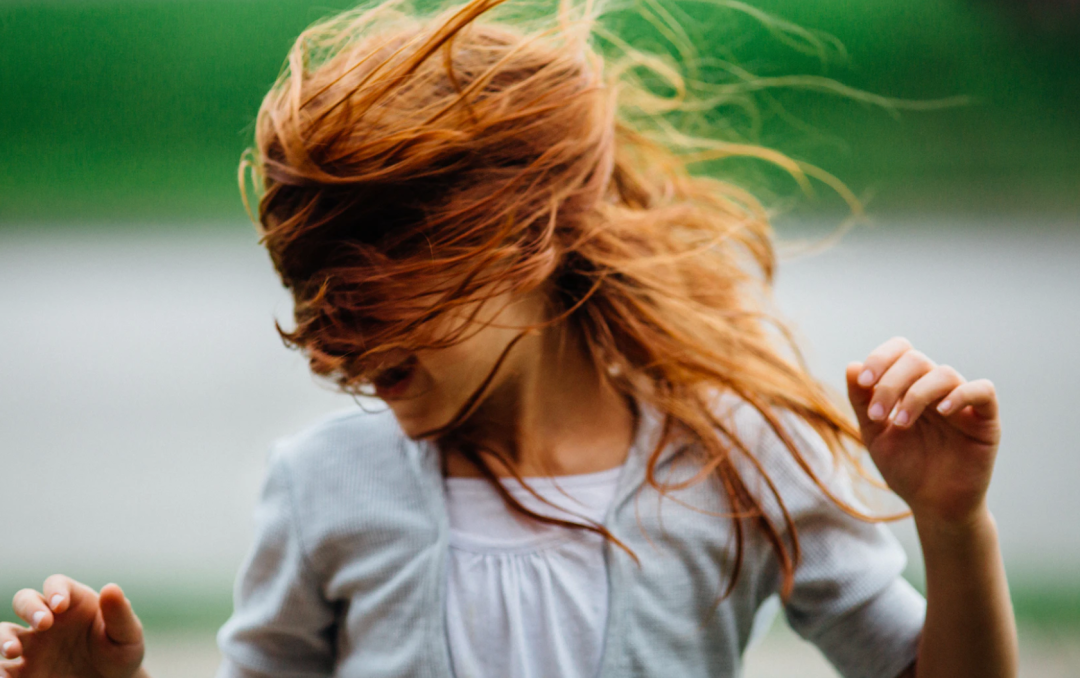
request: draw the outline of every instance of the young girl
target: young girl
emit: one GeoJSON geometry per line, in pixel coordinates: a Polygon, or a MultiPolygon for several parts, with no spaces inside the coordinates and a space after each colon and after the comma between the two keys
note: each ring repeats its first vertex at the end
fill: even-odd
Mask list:
{"type": "MultiPolygon", "coordinates": [[[[237,581],[234,614],[219,633],[223,676],[507,677],[737,676],[761,604],[778,593],[790,624],[848,677],[1015,676],[1018,647],[996,533],[985,499],[999,437],[997,401],[989,381],[969,381],[895,337],[846,370],[856,426],[777,339],[777,322],[763,311],[775,261],[767,217],[755,198],[729,184],[688,173],[688,164],[735,153],[773,159],[803,179],[801,167],[763,149],[695,139],[678,131],[662,113],[691,110],[669,62],[629,49],[606,65],[590,47],[594,16],[562,6],[555,27],[529,32],[489,19],[498,0],[476,0],[431,17],[385,5],[328,19],[303,33],[258,115],[255,153],[244,161],[259,177],[258,222],[274,265],[295,299],[295,329],[279,333],[347,393],[374,393],[389,409],[338,413],[275,445],[258,512],[256,540],[237,581]],[[864,444],[886,483],[910,506],[926,558],[926,600],[901,579],[904,553],[853,493],[859,441],[864,444]],[[655,78],[674,86],[666,99],[655,78]]],[[[15,595],[14,609],[30,626],[0,627],[1,668],[10,677],[144,676],[142,627],[118,586],[91,589],[59,575],[15,595]]]]}

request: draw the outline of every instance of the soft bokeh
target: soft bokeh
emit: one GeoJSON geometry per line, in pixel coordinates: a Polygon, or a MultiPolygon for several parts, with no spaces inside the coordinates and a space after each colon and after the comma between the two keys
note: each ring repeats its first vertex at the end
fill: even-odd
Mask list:
{"type": "MultiPolygon", "coordinates": [[[[249,541],[251,516],[270,442],[331,410],[359,405],[311,378],[302,357],[284,349],[273,328],[274,317],[287,324],[291,309],[239,201],[235,169],[257,109],[293,37],[312,20],[350,3],[291,0],[108,0],[21,2],[0,2],[0,495],[6,508],[0,550],[0,599],[59,570],[93,584],[122,583],[153,634],[148,662],[156,678],[213,672],[213,631],[229,612],[231,582],[249,541]]],[[[1080,360],[1080,72],[1078,3],[993,0],[879,0],[858,4],[830,0],[752,0],[748,3],[664,2],[699,50],[702,79],[716,84],[800,75],[806,87],[759,89],[756,116],[731,106],[716,125],[733,124],[742,137],[774,147],[835,174],[864,199],[874,223],[858,226],[830,249],[781,264],[777,300],[801,332],[814,373],[839,389],[845,365],[897,333],[969,378],[990,377],[1000,390],[1005,433],[991,497],[1022,628],[1025,677],[1080,675],[1080,456],[1071,425],[1080,360]],[[813,32],[818,42],[792,45],[754,16],[756,8],[813,32]],[[823,89],[824,77],[889,101],[823,89]]],[[[842,202],[823,187],[816,197],[800,196],[791,180],[750,163],[710,167],[746,182],[778,208],[777,229],[786,240],[824,238],[844,217],[842,202]]],[[[747,676],[830,675],[818,657],[778,627],[752,654],[747,676]]],[[[894,526],[909,550],[912,580],[921,579],[918,547],[909,523],[894,526]]],[[[663,45],[628,14],[618,28],[645,47],[663,45]]]]}

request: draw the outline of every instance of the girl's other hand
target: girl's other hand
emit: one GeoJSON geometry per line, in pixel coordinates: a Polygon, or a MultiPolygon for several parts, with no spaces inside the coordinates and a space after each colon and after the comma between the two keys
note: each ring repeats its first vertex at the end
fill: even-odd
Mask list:
{"type": "Polygon", "coordinates": [[[25,588],[14,595],[13,606],[16,613],[30,628],[8,623],[0,624],[0,674],[15,678],[130,678],[138,673],[144,654],[142,626],[119,586],[109,583],[98,594],[91,588],[62,575],[53,575],[44,582],[43,592],[25,588]]]}
{"type": "Polygon", "coordinates": [[[997,397],[992,383],[984,379],[968,382],[952,367],[937,364],[913,347],[906,339],[896,337],[872,351],[864,363],[849,363],[846,372],[849,398],[859,420],[863,441],[887,484],[908,504],[917,520],[946,527],[966,526],[986,513],[985,499],[1000,438],[997,397]]]}

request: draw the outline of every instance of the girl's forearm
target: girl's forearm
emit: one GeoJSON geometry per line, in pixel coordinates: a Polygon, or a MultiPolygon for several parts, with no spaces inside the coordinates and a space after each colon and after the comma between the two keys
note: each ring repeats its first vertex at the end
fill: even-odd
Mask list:
{"type": "Polygon", "coordinates": [[[916,678],[960,677],[1013,678],[1018,674],[1018,645],[1016,628],[998,541],[996,525],[988,510],[984,509],[962,526],[941,524],[914,516],[925,560],[927,599],[926,619],[919,647],[916,668],[916,678]]]}

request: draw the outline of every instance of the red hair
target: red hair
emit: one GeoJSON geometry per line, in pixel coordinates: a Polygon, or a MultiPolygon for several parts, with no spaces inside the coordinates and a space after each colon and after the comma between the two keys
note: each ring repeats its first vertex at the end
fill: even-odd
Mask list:
{"type": "MultiPolygon", "coordinates": [[[[664,60],[636,52],[608,64],[589,46],[595,19],[588,4],[579,16],[564,4],[553,27],[528,32],[489,17],[502,0],[475,0],[433,15],[405,11],[393,2],[332,17],[309,27],[293,45],[285,68],[259,108],[255,148],[242,159],[239,178],[247,206],[246,171],[252,170],[260,193],[257,220],[263,242],[295,302],[295,330],[277,329],[287,343],[306,352],[313,372],[333,380],[346,392],[361,392],[387,351],[439,348],[461,340],[469,325],[450,336],[432,336],[432,321],[480,297],[545,289],[555,310],[553,320],[578,335],[597,367],[625,395],[653,404],[665,418],[664,436],[648,463],[647,482],[663,493],[677,486],[659,484],[654,474],[660,451],[677,435],[699,443],[704,464],[692,483],[715,474],[727,496],[735,529],[736,557],[725,595],[739,576],[746,523],[762,531],[778,555],[786,596],[800,555],[795,527],[765,469],[714,409],[716,393],[734,394],[758,410],[798,463],[843,510],[867,519],[827,491],[777,417],[788,410],[809,423],[838,457],[853,460],[847,443],[858,443],[858,429],[803,366],[789,334],[767,306],[776,259],[767,212],[751,194],[725,181],[692,174],[687,166],[713,156],[748,155],[775,161],[804,181],[803,167],[765,148],[715,143],[694,145],[653,114],[657,108],[677,109],[681,101],[657,95],[633,77],[643,66],[662,75],[674,73],[664,60]],[[781,508],[783,525],[770,518],[740,472],[740,458],[751,462],[781,508]],[[665,142],[648,131],[666,131],[665,142]]],[[[496,480],[479,449],[470,456],[514,508],[541,520],[609,534],[603,527],[544,518],[521,507],[496,480]]]]}

